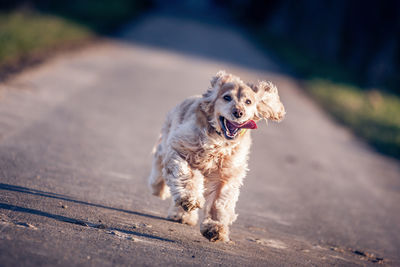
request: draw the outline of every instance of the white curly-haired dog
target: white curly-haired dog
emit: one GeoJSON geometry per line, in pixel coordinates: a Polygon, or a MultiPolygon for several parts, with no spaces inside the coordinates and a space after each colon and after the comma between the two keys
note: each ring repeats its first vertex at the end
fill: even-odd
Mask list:
{"type": "Polygon", "coordinates": [[[261,81],[257,85],[247,84],[234,75],[219,71],[211,80],[211,87],[204,95],[188,98],[168,113],[160,138],[155,148],[152,169],[149,179],[149,183],[153,194],[165,199],[172,195],[172,202],[168,215],[169,219],[192,225],[196,225],[198,218],[197,208],[204,208],[204,218],[200,228],[202,234],[211,241],[229,241],[229,226],[236,220],[235,206],[239,196],[239,189],[246,174],[248,155],[251,143],[250,130],[257,128],[256,122],[262,119],[280,121],[285,115],[284,107],[280,100],[277,88],[270,82],[261,81]]]}

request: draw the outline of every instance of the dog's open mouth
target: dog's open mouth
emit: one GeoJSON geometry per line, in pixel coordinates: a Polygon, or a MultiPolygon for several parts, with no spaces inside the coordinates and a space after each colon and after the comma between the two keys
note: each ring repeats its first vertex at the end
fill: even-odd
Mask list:
{"type": "Polygon", "coordinates": [[[238,134],[241,129],[256,129],[257,127],[256,123],[252,120],[249,120],[245,122],[240,124],[230,121],[225,118],[221,116],[220,115],[220,120],[222,129],[224,134],[227,139],[234,139],[238,134]]]}

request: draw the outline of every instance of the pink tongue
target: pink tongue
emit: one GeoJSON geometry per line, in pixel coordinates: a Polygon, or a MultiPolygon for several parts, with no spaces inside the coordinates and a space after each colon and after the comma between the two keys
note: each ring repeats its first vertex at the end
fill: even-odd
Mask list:
{"type": "Polygon", "coordinates": [[[248,121],[242,125],[241,124],[239,128],[255,129],[257,129],[257,124],[252,120],[250,120],[248,121]]]}

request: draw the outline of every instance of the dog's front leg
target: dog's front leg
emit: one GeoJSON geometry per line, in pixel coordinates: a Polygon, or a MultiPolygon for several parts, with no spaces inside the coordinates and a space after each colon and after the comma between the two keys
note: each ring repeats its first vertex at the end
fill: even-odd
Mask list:
{"type": "Polygon", "coordinates": [[[202,235],[211,241],[218,241],[229,242],[229,227],[236,219],[235,208],[239,195],[239,190],[242,178],[245,175],[240,175],[240,177],[237,176],[228,180],[221,180],[216,178],[206,179],[206,203],[204,213],[204,219],[201,225],[201,231],[202,235]]]}
{"type": "Polygon", "coordinates": [[[176,206],[176,205],[173,199],[170,207],[168,211],[168,219],[185,224],[187,224],[193,226],[197,224],[198,218],[198,210],[185,211],[182,207],[183,206],[176,206]]]}
{"type": "Polygon", "coordinates": [[[167,184],[170,188],[172,196],[176,206],[181,206],[185,211],[189,212],[202,207],[205,201],[203,196],[204,186],[204,178],[200,171],[195,169],[192,169],[186,160],[181,157],[175,150],[171,150],[164,159],[164,163],[163,174],[166,179],[167,184]]]}

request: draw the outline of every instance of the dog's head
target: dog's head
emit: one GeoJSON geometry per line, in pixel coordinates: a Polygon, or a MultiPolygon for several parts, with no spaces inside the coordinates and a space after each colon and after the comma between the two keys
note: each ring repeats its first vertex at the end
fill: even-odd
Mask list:
{"type": "Polygon", "coordinates": [[[211,80],[211,87],[203,96],[202,108],[207,115],[210,124],[218,132],[222,133],[225,138],[229,140],[234,140],[240,133],[246,129],[253,129],[257,128],[256,122],[262,119],[278,121],[282,120],[285,114],[285,110],[283,105],[280,100],[277,88],[270,82],[262,81],[255,85],[251,84],[246,84],[239,78],[231,74],[228,74],[223,71],[219,71],[211,80]]]}

